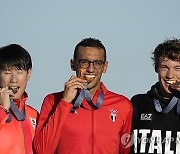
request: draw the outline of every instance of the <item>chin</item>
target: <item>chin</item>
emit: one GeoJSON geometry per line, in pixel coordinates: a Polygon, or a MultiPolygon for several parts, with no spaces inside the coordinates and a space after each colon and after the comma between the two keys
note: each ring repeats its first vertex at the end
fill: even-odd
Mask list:
{"type": "Polygon", "coordinates": [[[92,82],[90,82],[89,84],[88,82],[88,87],[86,88],[91,89],[94,87],[94,86],[92,82]]]}
{"type": "Polygon", "coordinates": [[[167,86],[166,88],[164,88],[163,92],[164,94],[169,96],[170,95],[172,94],[170,90],[169,90],[167,86]]]}
{"type": "Polygon", "coordinates": [[[21,98],[22,97],[18,95],[20,94],[15,94],[15,96],[11,98],[14,100],[20,100],[21,98]]]}
{"type": "Polygon", "coordinates": [[[173,92],[168,91],[164,91],[169,95],[173,92]]]}
{"type": "Polygon", "coordinates": [[[88,88],[89,90],[97,87],[99,85],[93,82],[91,82],[88,84],[88,88]]]}
{"type": "Polygon", "coordinates": [[[19,100],[19,97],[12,97],[13,100],[19,100]]]}
{"type": "Polygon", "coordinates": [[[167,83],[163,83],[161,84],[160,85],[160,89],[161,91],[166,93],[168,94],[172,93],[169,91],[169,85],[165,84],[167,83]]]}

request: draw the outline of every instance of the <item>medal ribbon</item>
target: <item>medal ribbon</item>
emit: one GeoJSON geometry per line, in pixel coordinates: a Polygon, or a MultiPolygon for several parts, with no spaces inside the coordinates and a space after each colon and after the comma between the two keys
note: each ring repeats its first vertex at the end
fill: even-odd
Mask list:
{"type": "Polygon", "coordinates": [[[24,121],[25,119],[26,114],[25,113],[25,105],[23,108],[21,113],[19,110],[12,99],[10,99],[10,109],[11,109],[9,117],[9,118],[5,121],[9,123],[10,121],[11,123],[12,117],[11,113],[14,114],[15,118],[19,121],[24,121]]]}
{"type": "Polygon", "coordinates": [[[159,100],[155,99],[156,98],[153,99],[154,105],[155,108],[157,112],[162,112],[160,113],[167,114],[177,103],[177,115],[180,115],[180,99],[179,99],[176,97],[174,95],[170,102],[167,106],[166,108],[162,109],[161,105],[160,104],[159,100]]]}
{"type": "Polygon", "coordinates": [[[95,109],[98,109],[102,104],[104,97],[104,93],[102,89],[101,92],[96,103],[96,104],[95,106],[93,102],[92,102],[90,93],[87,89],[87,87],[88,83],[84,83],[85,89],[82,90],[76,100],[74,104],[75,109],[76,108],[80,108],[80,104],[81,105],[84,98],[86,99],[86,100],[89,104],[89,105],[95,109]]]}

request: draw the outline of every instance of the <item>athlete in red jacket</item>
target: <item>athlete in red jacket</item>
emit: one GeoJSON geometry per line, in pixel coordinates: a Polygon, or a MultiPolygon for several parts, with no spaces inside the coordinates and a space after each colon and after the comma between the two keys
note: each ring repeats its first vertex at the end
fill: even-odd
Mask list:
{"type": "Polygon", "coordinates": [[[31,58],[29,54],[25,49],[20,46],[16,44],[13,44],[0,48],[0,154],[33,154],[32,147],[32,142],[34,135],[36,123],[36,120],[38,113],[37,111],[28,105],[24,105],[28,97],[26,91],[25,93],[26,86],[31,74],[31,70],[32,66],[31,58]]]}
{"type": "Polygon", "coordinates": [[[75,49],[74,58],[71,62],[71,69],[77,72],[77,77],[73,76],[66,82],[64,91],[50,94],[45,98],[42,107],[34,141],[34,146],[36,154],[51,154],[55,153],[60,154],[101,154],[118,154],[120,153],[125,154],[129,153],[129,148],[126,144],[126,138],[129,134],[131,127],[132,106],[129,100],[125,97],[107,90],[103,83],[100,82],[102,74],[106,72],[108,64],[106,60],[106,50],[102,43],[98,39],[87,38],[78,43],[75,49]]]}

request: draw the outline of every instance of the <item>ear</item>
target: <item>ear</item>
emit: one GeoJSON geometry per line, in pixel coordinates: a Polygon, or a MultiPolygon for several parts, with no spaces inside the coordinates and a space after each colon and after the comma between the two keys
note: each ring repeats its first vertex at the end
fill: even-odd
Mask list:
{"type": "Polygon", "coordinates": [[[156,73],[158,73],[158,66],[157,63],[154,67],[156,73]]]}
{"type": "Polygon", "coordinates": [[[108,66],[108,61],[106,61],[103,67],[103,73],[106,73],[108,66]]]}
{"type": "Polygon", "coordinates": [[[74,68],[76,68],[75,64],[75,60],[73,59],[70,60],[71,70],[73,71],[77,70],[74,68]]]}
{"type": "Polygon", "coordinates": [[[27,72],[27,80],[29,80],[31,76],[32,70],[33,69],[29,69],[27,72]]]}

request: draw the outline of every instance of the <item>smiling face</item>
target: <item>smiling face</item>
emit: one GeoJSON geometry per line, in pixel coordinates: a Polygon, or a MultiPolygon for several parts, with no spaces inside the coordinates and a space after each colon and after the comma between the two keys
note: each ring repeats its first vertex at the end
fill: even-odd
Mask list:
{"type": "MultiPolygon", "coordinates": [[[[102,49],[95,47],[82,47],[82,45],[79,49],[77,58],[76,60],[72,60],[71,63],[72,69],[73,67],[76,72],[77,76],[81,78],[81,77],[87,80],[89,80],[88,88],[91,92],[91,90],[95,91],[100,88],[100,84],[102,73],[105,73],[107,69],[108,63],[108,62],[103,63],[102,66],[102,68],[98,69],[95,68],[93,63],[94,61],[98,62],[102,61],[104,62],[105,58],[103,49],[102,49]],[[81,60],[89,61],[91,62],[89,66],[85,69],[80,67],[79,62],[81,60]]],[[[83,63],[85,63],[84,61],[83,63]]]]}
{"type": "Polygon", "coordinates": [[[170,89],[169,91],[169,86],[174,83],[176,82],[180,82],[180,61],[174,61],[169,59],[165,57],[160,57],[158,67],[157,65],[156,71],[158,74],[158,76],[160,84],[160,89],[162,93],[166,95],[170,95],[171,93],[170,89]]]}
{"type": "Polygon", "coordinates": [[[27,81],[30,79],[31,73],[31,69],[27,71],[25,70],[12,69],[8,69],[6,70],[1,70],[0,73],[0,86],[5,88],[6,87],[7,87],[12,90],[15,94],[14,97],[11,97],[15,100],[21,100],[23,94],[25,90],[27,85],[27,81]]]}

